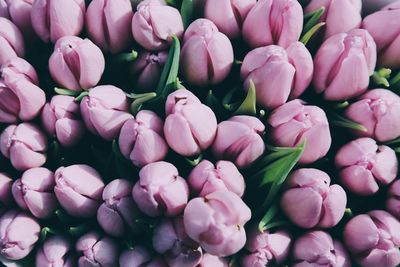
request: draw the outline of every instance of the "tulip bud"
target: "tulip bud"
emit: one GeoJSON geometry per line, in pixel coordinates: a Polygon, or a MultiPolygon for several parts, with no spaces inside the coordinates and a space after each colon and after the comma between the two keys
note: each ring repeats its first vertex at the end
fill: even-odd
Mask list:
{"type": "Polygon", "coordinates": [[[29,62],[22,58],[16,57],[11,59],[5,63],[1,65],[0,71],[3,79],[17,75],[22,75],[27,80],[36,85],[39,85],[39,81],[38,76],[35,69],[34,68],[29,62]]]}
{"type": "Polygon", "coordinates": [[[207,160],[203,160],[192,170],[189,176],[188,181],[190,187],[196,196],[204,197],[209,194],[215,191],[222,190],[227,190],[232,192],[236,194],[240,197],[244,195],[245,185],[244,178],[235,165],[231,162],[222,160],[217,162],[214,167],[214,164],[207,160]]]}
{"type": "Polygon", "coordinates": [[[354,131],[355,134],[359,136],[366,136],[382,142],[389,141],[398,138],[400,135],[400,121],[396,118],[400,111],[400,98],[397,94],[385,89],[375,89],[369,91],[360,97],[358,101],[350,105],[345,112],[347,118],[364,126],[368,130],[364,132],[360,131],[354,131]]]}
{"type": "Polygon", "coordinates": [[[33,28],[42,41],[46,42],[50,41],[54,43],[62,37],[71,35],[78,36],[81,32],[84,26],[85,6],[85,0],[34,0],[32,5],[31,16],[31,21],[33,28]]]}
{"type": "Polygon", "coordinates": [[[58,40],[55,45],[54,51],[49,60],[49,68],[51,76],[56,82],[62,86],[72,90],[88,89],[97,85],[100,80],[105,68],[105,59],[100,49],[88,39],[84,39],[74,36],[65,36],[58,40]]]}
{"type": "Polygon", "coordinates": [[[201,261],[198,267],[210,267],[208,266],[217,267],[228,267],[230,266],[226,259],[212,255],[208,253],[204,253],[201,261]]]}
{"type": "Polygon", "coordinates": [[[50,218],[58,207],[58,203],[53,191],[55,185],[54,174],[49,169],[38,167],[40,168],[32,168],[24,172],[21,178],[14,182],[12,188],[12,193],[15,200],[20,207],[25,210],[29,210],[36,218],[50,218]]]}
{"type": "Polygon", "coordinates": [[[181,54],[181,71],[187,81],[191,84],[198,86],[204,86],[217,84],[224,80],[228,75],[231,69],[234,59],[232,44],[226,35],[218,31],[217,27],[212,21],[205,19],[198,19],[191,23],[187,29],[184,36],[184,43],[181,54]]]}
{"type": "Polygon", "coordinates": [[[5,173],[0,172],[0,207],[6,206],[10,206],[13,202],[13,199],[11,190],[13,182],[12,178],[5,173]]]}
{"type": "Polygon", "coordinates": [[[326,155],[331,145],[331,138],[328,120],[324,111],[320,108],[316,106],[305,105],[299,100],[293,100],[275,109],[268,120],[268,123],[272,126],[271,133],[272,142],[279,146],[288,147],[297,147],[305,141],[305,149],[299,161],[300,163],[305,164],[312,163],[326,155]]]}
{"type": "Polygon", "coordinates": [[[23,57],[25,53],[24,39],[21,32],[15,24],[6,18],[0,17],[0,66],[2,65],[11,59],[17,57],[23,57]]]}
{"type": "Polygon", "coordinates": [[[47,140],[45,135],[36,125],[29,123],[22,123],[18,125],[11,125],[6,128],[0,136],[0,150],[3,155],[10,160],[13,167],[19,171],[23,171],[32,168],[41,166],[46,162],[47,140]]]}
{"type": "Polygon", "coordinates": [[[226,256],[234,254],[240,250],[245,245],[246,239],[246,234],[244,228],[244,224],[251,219],[251,211],[241,199],[235,194],[225,190],[220,191],[216,191],[204,197],[198,197],[191,200],[187,205],[184,212],[184,222],[185,230],[188,236],[200,244],[203,249],[209,253],[218,256],[226,256]]]}
{"type": "Polygon", "coordinates": [[[316,266],[327,266],[344,267],[348,267],[352,266],[351,262],[346,250],[340,242],[336,240],[333,240],[331,236],[327,233],[322,231],[312,231],[302,236],[295,241],[293,253],[293,260],[297,263],[293,265],[293,267],[316,266]]]}
{"type": "Polygon", "coordinates": [[[137,12],[133,15],[132,24],[132,31],[135,41],[148,50],[159,51],[167,48],[172,40],[170,36],[175,35],[179,38],[182,36],[184,29],[181,16],[178,10],[165,4],[164,0],[145,0],[137,5],[137,12]]]}
{"type": "Polygon", "coordinates": [[[147,267],[169,267],[169,265],[165,262],[163,258],[159,257],[155,257],[157,258],[153,258],[146,266],[147,267]]]}
{"type": "Polygon", "coordinates": [[[52,236],[45,240],[43,244],[39,249],[36,255],[36,266],[52,266],[67,267],[71,267],[75,266],[75,262],[71,255],[71,244],[65,238],[58,236],[52,236]]]}
{"type": "Polygon", "coordinates": [[[257,102],[267,108],[275,108],[285,103],[289,98],[294,99],[299,97],[309,85],[312,79],[313,71],[313,61],[311,55],[305,46],[299,42],[293,42],[287,49],[274,45],[256,48],[248,53],[244,59],[241,68],[241,77],[244,82],[244,88],[248,90],[251,80],[255,83],[257,102]]]}
{"type": "Polygon", "coordinates": [[[199,99],[189,91],[185,89],[180,89],[170,94],[166,101],[165,112],[167,117],[164,126],[164,135],[169,146],[177,153],[184,156],[192,156],[200,154],[202,151],[207,149],[212,143],[216,134],[217,126],[217,121],[214,112],[207,106],[201,103],[199,99]],[[175,133],[180,132],[179,136],[175,133]]]}
{"type": "Polygon", "coordinates": [[[394,267],[400,265],[400,222],[388,213],[381,210],[375,210],[365,214],[359,215],[351,219],[344,228],[343,235],[344,241],[347,247],[354,257],[358,264],[364,267],[372,267],[379,266],[394,267]]]}
{"type": "Polygon", "coordinates": [[[388,193],[387,192],[388,196],[386,203],[386,210],[389,212],[398,219],[400,219],[400,180],[396,180],[390,187],[388,193]]]}
{"type": "Polygon", "coordinates": [[[339,175],[344,186],[354,193],[367,196],[376,193],[379,189],[379,185],[386,185],[391,183],[396,178],[398,171],[398,162],[395,151],[389,147],[384,145],[378,146],[375,140],[368,138],[359,138],[343,146],[337,153],[335,159],[336,166],[340,169],[339,175]]]}
{"type": "Polygon", "coordinates": [[[132,249],[123,251],[120,256],[119,261],[120,267],[138,267],[145,266],[147,267],[146,263],[150,262],[151,260],[151,255],[144,247],[138,246],[136,246],[132,249]]]}
{"type": "Polygon", "coordinates": [[[0,241],[0,252],[1,256],[11,260],[17,260],[21,259],[25,257],[31,252],[39,238],[40,232],[40,226],[34,218],[24,212],[20,212],[16,210],[11,210],[3,214],[0,218],[0,241]]]}
{"type": "Polygon", "coordinates": [[[102,237],[99,233],[95,232],[89,232],[83,236],[78,240],[76,245],[76,249],[81,256],[79,257],[78,264],[79,267],[95,267],[102,266],[106,267],[110,266],[115,266],[118,261],[119,254],[118,249],[116,242],[112,239],[108,237],[102,237]]]}
{"type": "Polygon", "coordinates": [[[253,48],[274,44],[284,47],[288,47],[292,43],[298,41],[302,31],[303,25],[303,11],[301,5],[295,0],[259,0],[252,8],[249,12],[243,24],[242,32],[244,40],[253,48]]]}
{"type": "Polygon", "coordinates": [[[343,100],[355,97],[366,91],[369,84],[369,77],[373,74],[376,63],[376,46],[374,41],[370,34],[365,30],[359,29],[355,29],[345,33],[341,33],[333,35],[324,42],[319,49],[314,59],[315,70],[313,82],[317,93],[323,93],[325,99],[334,101],[343,100]]]}
{"type": "Polygon", "coordinates": [[[58,168],[55,173],[55,178],[56,186],[54,187],[54,191],[61,206],[72,216],[85,218],[94,216],[101,203],[101,198],[104,186],[104,184],[98,172],[88,165],[70,165],[72,166],[58,168]]]}
{"type": "Polygon", "coordinates": [[[97,135],[98,135],[107,140],[111,140],[117,137],[121,128],[126,121],[133,117],[128,113],[129,107],[128,100],[126,94],[120,89],[111,85],[105,85],[103,86],[98,86],[90,90],[88,95],[83,98],[80,104],[81,114],[84,122],[88,130],[97,135]]]}
{"type": "Polygon", "coordinates": [[[27,39],[34,39],[34,34],[33,27],[31,21],[31,12],[33,0],[0,0],[0,17],[4,17],[12,21],[22,32],[27,39]]]}
{"type": "Polygon", "coordinates": [[[187,203],[189,195],[189,190],[185,179],[179,176],[178,171],[175,166],[167,162],[162,161],[151,163],[142,168],[139,173],[139,180],[134,186],[132,192],[133,197],[140,210],[147,215],[153,217],[163,215],[170,216],[172,217],[180,214],[184,209],[187,203]]]}
{"type": "Polygon", "coordinates": [[[119,145],[121,152],[126,158],[131,160],[134,165],[141,167],[153,162],[159,161],[164,159],[168,152],[168,147],[163,136],[163,122],[156,113],[146,110],[141,110],[136,116],[136,118],[132,118],[126,121],[121,129],[119,140],[119,145]]]}

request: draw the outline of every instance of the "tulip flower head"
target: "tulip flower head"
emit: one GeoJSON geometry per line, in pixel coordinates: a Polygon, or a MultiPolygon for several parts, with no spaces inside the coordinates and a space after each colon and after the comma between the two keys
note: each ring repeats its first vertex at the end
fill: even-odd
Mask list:
{"type": "Polygon", "coordinates": [[[23,57],[25,53],[25,48],[23,35],[15,24],[9,20],[3,17],[0,17],[0,66],[8,61],[13,58],[18,57],[23,57]]]}
{"type": "Polygon", "coordinates": [[[52,236],[45,240],[42,246],[38,251],[36,255],[36,266],[51,266],[70,267],[74,266],[74,260],[71,254],[71,243],[64,238],[60,236],[52,236]]]}

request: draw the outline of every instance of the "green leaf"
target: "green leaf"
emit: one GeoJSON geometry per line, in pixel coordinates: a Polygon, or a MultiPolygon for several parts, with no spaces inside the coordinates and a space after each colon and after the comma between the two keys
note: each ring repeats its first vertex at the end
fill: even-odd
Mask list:
{"type": "Polygon", "coordinates": [[[391,86],[395,86],[396,84],[400,83],[400,72],[398,73],[391,79],[389,83],[390,83],[391,86]]]}
{"type": "Polygon", "coordinates": [[[347,101],[342,101],[344,102],[340,102],[333,105],[333,108],[336,109],[344,109],[346,108],[351,104],[347,101]]]}
{"type": "Polygon", "coordinates": [[[345,118],[337,114],[334,114],[335,119],[329,121],[330,125],[342,128],[346,128],[359,131],[366,132],[368,131],[366,127],[362,125],[351,120],[345,118]]]}
{"type": "Polygon", "coordinates": [[[303,28],[303,35],[312,29],[318,22],[322,16],[325,12],[325,7],[320,7],[320,8],[314,11],[304,15],[304,19],[307,20],[303,28]]]}
{"type": "Polygon", "coordinates": [[[79,91],[71,90],[68,89],[55,87],[54,90],[56,94],[69,96],[73,96],[75,97],[79,95],[80,93],[79,91]]]}
{"type": "Polygon", "coordinates": [[[400,143],[400,138],[396,138],[398,139],[394,139],[383,143],[385,145],[389,145],[387,146],[398,144],[400,143]]]}
{"type": "Polygon", "coordinates": [[[138,111],[139,111],[143,104],[153,99],[158,95],[152,91],[151,93],[143,94],[143,96],[135,99],[132,103],[130,107],[130,110],[133,115],[136,115],[138,111]]]}
{"type": "Polygon", "coordinates": [[[189,26],[193,19],[194,13],[194,5],[193,0],[183,0],[181,7],[180,13],[181,13],[183,23],[185,28],[186,28],[189,26]]]}
{"type": "Polygon", "coordinates": [[[91,223],[83,223],[83,224],[76,226],[69,227],[67,230],[67,232],[69,235],[78,237],[84,234],[90,230],[93,226],[91,223]]]}
{"type": "Polygon", "coordinates": [[[308,42],[315,33],[322,27],[327,23],[324,22],[320,22],[322,23],[319,23],[314,26],[302,36],[300,41],[305,45],[307,45],[308,42]]]}
{"type": "Polygon", "coordinates": [[[194,167],[198,165],[203,158],[203,154],[198,155],[197,157],[193,158],[185,157],[185,159],[190,165],[194,167]]]}
{"type": "Polygon", "coordinates": [[[265,226],[270,223],[277,213],[278,211],[278,204],[276,203],[270,207],[265,214],[261,220],[258,225],[258,229],[260,232],[264,232],[266,230],[265,226]]]}
{"type": "Polygon", "coordinates": [[[246,98],[235,112],[234,114],[237,115],[256,115],[257,112],[256,107],[256,90],[254,82],[250,79],[250,83],[246,98]]]}

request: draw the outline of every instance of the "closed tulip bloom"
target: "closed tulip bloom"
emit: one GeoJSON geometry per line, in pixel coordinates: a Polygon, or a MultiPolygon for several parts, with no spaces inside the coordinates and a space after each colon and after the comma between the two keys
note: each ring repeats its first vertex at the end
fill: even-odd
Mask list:
{"type": "Polygon", "coordinates": [[[54,173],[47,169],[39,167],[40,168],[32,168],[24,172],[21,178],[15,181],[12,187],[12,194],[17,204],[23,209],[28,211],[38,218],[48,218],[52,216],[58,207],[58,203],[55,195],[53,191],[55,184],[54,173]]]}
{"type": "Polygon", "coordinates": [[[237,168],[232,162],[223,160],[219,161],[215,165],[207,160],[203,160],[192,170],[189,176],[188,181],[190,187],[193,192],[196,196],[204,197],[210,193],[220,190],[227,190],[232,192],[236,194],[240,197],[244,195],[245,185],[244,178],[237,168]]]}
{"type": "Polygon", "coordinates": [[[0,217],[0,252],[1,256],[11,260],[17,260],[21,259],[25,257],[31,252],[39,238],[40,232],[40,226],[36,220],[32,217],[24,212],[20,212],[15,210],[8,211],[0,217]]]}
{"type": "Polygon", "coordinates": [[[43,244],[39,249],[36,255],[36,266],[48,266],[67,267],[71,267],[75,266],[74,260],[71,255],[71,243],[64,238],[60,236],[52,236],[45,240],[43,244]]]}
{"type": "Polygon", "coordinates": [[[87,165],[70,165],[72,166],[58,168],[55,173],[55,178],[56,186],[54,187],[54,191],[61,206],[72,216],[85,218],[94,216],[101,203],[102,192],[104,188],[104,184],[98,172],[94,169],[87,165]]]}
{"type": "Polygon", "coordinates": [[[166,116],[164,127],[164,135],[169,146],[177,153],[184,156],[194,156],[200,154],[202,151],[207,149],[212,143],[216,134],[217,126],[217,121],[214,112],[207,106],[201,103],[199,99],[191,92],[185,89],[180,89],[170,94],[167,99],[165,108],[166,116]],[[180,132],[179,136],[175,133],[180,132]]]}
{"type": "Polygon", "coordinates": [[[133,13],[130,0],[94,0],[88,5],[86,16],[86,25],[90,39],[100,47],[104,51],[109,51],[112,53],[118,53],[122,51],[130,45],[132,41],[131,29],[130,29],[133,13]]]}
{"type": "Polygon", "coordinates": [[[117,243],[112,239],[108,237],[102,237],[99,233],[95,232],[89,232],[81,237],[76,244],[76,249],[81,256],[79,257],[78,264],[79,267],[96,267],[100,266],[105,267],[112,267],[117,265],[119,254],[117,243]]]}
{"type": "Polygon", "coordinates": [[[298,98],[305,90],[309,85],[312,79],[313,71],[313,61],[311,55],[305,46],[299,42],[293,42],[286,50],[279,46],[273,45],[257,48],[249,52],[244,59],[241,68],[241,78],[244,82],[244,87],[247,91],[250,85],[250,79],[254,82],[256,90],[257,102],[268,109],[273,109],[283,104],[289,99],[298,98]]]}
{"type": "Polygon", "coordinates": [[[348,267],[352,266],[350,259],[347,252],[341,243],[337,240],[333,240],[331,236],[327,233],[322,231],[314,231],[306,234],[297,239],[294,244],[293,255],[293,259],[295,263],[291,266],[295,267],[322,266],[348,267]]]}
{"type": "Polygon", "coordinates": [[[126,250],[122,252],[119,258],[119,263],[120,267],[136,267],[147,266],[146,263],[150,262],[152,258],[150,253],[148,250],[141,246],[135,246],[134,248],[126,250]]]}
{"type": "Polygon", "coordinates": [[[15,24],[6,18],[0,17],[0,66],[8,61],[13,58],[18,57],[23,57],[25,53],[25,48],[23,35],[15,24]]]}
{"type": "Polygon", "coordinates": [[[47,139],[44,133],[36,126],[30,123],[20,123],[22,124],[8,126],[3,132],[0,137],[0,150],[3,155],[10,160],[13,167],[19,171],[23,171],[32,168],[42,166],[46,161],[47,157],[46,153],[48,145],[47,144],[47,139]]]}
{"type": "Polygon", "coordinates": [[[106,85],[102,86],[98,86],[90,90],[88,95],[83,98],[80,104],[81,114],[84,122],[88,130],[97,135],[98,135],[107,140],[111,140],[115,138],[119,135],[120,130],[125,122],[133,116],[128,113],[129,107],[128,100],[126,94],[121,89],[111,85],[106,85]]]}
{"type": "Polygon", "coordinates": [[[181,71],[185,78],[190,84],[198,86],[205,86],[217,84],[225,79],[228,75],[231,69],[234,59],[232,44],[226,35],[218,31],[217,27],[212,21],[205,19],[198,19],[191,23],[187,29],[184,36],[184,43],[181,54],[181,71]]]}
{"type": "Polygon", "coordinates": [[[217,134],[212,147],[213,152],[216,157],[220,159],[224,159],[232,161],[239,168],[249,167],[253,162],[263,154],[265,150],[265,145],[261,136],[264,132],[265,128],[264,124],[257,118],[250,116],[240,115],[242,116],[235,116],[226,121],[224,121],[218,124],[217,134]]]}
{"type": "Polygon", "coordinates": [[[36,85],[39,85],[39,81],[38,76],[35,69],[34,68],[29,62],[24,59],[19,57],[14,57],[16,58],[13,58],[1,65],[0,72],[3,79],[5,79],[9,77],[13,77],[17,75],[21,75],[27,80],[36,85]]]}
{"type": "Polygon", "coordinates": [[[299,100],[293,100],[275,109],[268,120],[268,123],[272,126],[271,133],[271,139],[277,146],[292,147],[300,146],[305,140],[305,148],[299,162],[303,164],[307,164],[312,163],[326,155],[330,148],[332,139],[330,133],[329,124],[325,112],[317,106],[305,105],[299,100]]]}
{"type": "Polygon", "coordinates": [[[253,48],[274,44],[284,47],[288,47],[290,44],[299,40],[303,26],[303,11],[301,5],[296,0],[261,0],[256,3],[249,12],[243,23],[242,34],[245,41],[253,48]]]}
{"type": "Polygon", "coordinates": [[[45,43],[50,41],[54,43],[62,37],[71,35],[78,36],[81,32],[84,26],[85,6],[85,0],[34,0],[33,3],[31,13],[31,22],[36,33],[45,43]]]}
{"type": "Polygon", "coordinates": [[[390,4],[396,1],[397,0],[383,0],[379,1],[373,0],[362,0],[362,10],[363,15],[368,15],[377,11],[389,4],[390,4]]]}
{"type": "Polygon", "coordinates": [[[355,97],[366,91],[369,84],[369,78],[373,73],[375,68],[377,55],[376,52],[376,44],[368,31],[361,29],[355,29],[345,33],[341,33],[333,35],[324,42],[319,49],[314,59],[315,70],[313,82],[317,93],[323,93],[324,99],[335,101],[344,100],[355,97]]]}
{"type": "Polygon", "coordinates": [[[54,51],[49,60],[49,68],[52,78],[60,85],[68,89],[74,90],[87,89],[91,88],[97,85],[100,80],[105,68],[105,59],[100,49],[88,39],[84,39],[74,36],[65,36],[58,40],[55,45],[54,51]]]}
{"type": "Polygon", "coordinates": [[[126,121],[122,127],[119,137],[119,145],[121,152],[126,158],[131,160],[134,165],[141,167],[153,162],[159,161],[164,159],[168,152],[168,147],[163,136],[163,122],[157,114],[151,111],[146,110],[142,110],[137,113],[136,118],[132,118],[126,121]]]}
{"type": "Polygon", "coordinates": [[[179,176],[178,171],[175,166],[167,162],[160,161],[158,162],[151,163],[142,168],[139,173],[139,180],[134,186],[132,192],[133,198],[141,211],[147,215],[152,217],[164,215],[173,217],[182,213],[188,201],[189,193],[188,184],[187,186],[186,180],[179,176]]]}
{"type": "Polygon", "coordinates": [[[224,258],[215,256],[211,254],[207,253],[204,253],[201,261],[198,267],[210,267],[208,266],[217,267],[229,267],[229,265],[228,261],[224,258]]]}
{"type": "Polygon", "coordinates": [[[364,126],[368,131],[353,131],[356,135],[370,137],[382,142],[389,141],[400,137],[400,121],[396,118],[400,111],[400,98],[397,94],[385,89],[375,89],[367,92],[363,95],[354,103],[347,108],[345,112],[346,117],[364,126]]]}
{"type": "Polygon", "coordinates": [[[398,219],[400,219],[400,180],[397,180],[391,185],[387,194],[388,194],[388,197],[386,203],[386,210],[389,212],[398,219]]]}
{"type": "Polygon", "coordinates": [[[336,166],[340,170],[339,174],[342,184],[352,192],[359,195],[371,195],[377,192],[380,186],[389,184],[397,177],[398,169],[398,162],[395,151],[389,147],[384,145],[378,146],[375,140],[368,138],[359,138],[343,146],[337,153],[335,159],[336,166]]]}
{"type": "Polygon", "coordinates": [[[11,192],[13,181],[13,180],[8,174],[0,172],[0,207],[9,206],[13,203],[12,190],[11,192]]]}
{"type": "Polygon", "coordinates": [[[375,210],[365,214],[359,215],[351,219],[346,225],[343,232],[344,241],[347,247],[354,257],[358,264],[364,267],[373,267],[377,266],[394,267],[400,265],[400,222],[388,213],[381,210],[375,210]]]}
{"type": "Polygon", "coordinates": [[[184,29],[181,16],[178,10],[168,5],[162,0],[145,0],[137,5],[137,12],[133,15],[132,24],[132,31],[135,41],[147,50],[158,51],[166,49],[171,41],[171,36],[175,35],[179,38],[182,36],[184,29]]]}
{"type": "Polygon", "coordinates": [[[23,32],[24,36],[28,39],[32,39],[34,36],[33,27],[31,21],[31,13],[32,5],[34,0],[0,0],[0,17],[4,17],[10,20],[23,32]]]}
{"type": "Polygon", "coordinates": [[[251,219],[251,211],[241,199],[235,194],[225,190],[216,191],[204,197],[198,197],[191,200],[185,209],[184,214],[184,222],[185,230],[189,237],[198,242],[205,251],[211,254],[222,257],[237,253],[245,244],[246,240],[246,234],[244,228],[245,223],[251,219]]]}

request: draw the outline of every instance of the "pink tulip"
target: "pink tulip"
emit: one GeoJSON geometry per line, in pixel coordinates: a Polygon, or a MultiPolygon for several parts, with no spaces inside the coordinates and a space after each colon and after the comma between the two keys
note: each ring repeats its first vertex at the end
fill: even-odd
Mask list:
{"type": "Polygon", "coordinates": [[[305,46],[299,42],[294,42],[288,46],[286,50],[279,46],[273,45],[257,48],[249,52],[244,59],[241,68],[241,77],[244,82],[244,87],[247,91],[250,85],[250,79],[254,82],[256,90],[257,102],[263,106],[270,109],[275,108],[283,104],[289,99],[298,98],[305,90],[309,85],[312,79],[313,71],[313,61],[311,55],[305,46]]]}
{"type": "Polygon", "coordinates": [[[184,214],[184,222],[185,230],[188,236],[200,244],[203,249],[207,252],[217,256],[228,256],[236,253],[245,245],[246,239],[246,234],[244,228],[245,223],[251,219],[251,211],[241,199],[235,194],[225,190],[221,191],[216,191],[204,197],[198,197],[191,200],[185,209],[184,214]]]}
{"type": "Polygon", "coordinates": [[[131,30],[130,28],[133,14],[132,8],[130,0],[94,0],[88,5],[86,16],[86,25],[89,37],[104,51],[109,51],[112,53],[118,53],[122,51],[130,45],[132,41],[131,30]]]}
{"type": "Polygon", "coordinates": [[[81,140],[84,135],[85,131],[85,127],[83,123],[80,119],[80,114],[79,105],[72,96],[57,95],[52,97],[51,101],[44,106],[41,116],[42,122],[43,127],[50,136],[55,136],[62,146],[69,147],[75,145],[81,140]]]}
{"type": "Polygon", "coordinates": [[[34,0],[33,3],[31,13],[31,22],[36,33],[40,37],[42,41],[46,42],[50,41],[54,43],[62,37],[70,35],[78,36],[81,32],[84,26],[85,6],[85,0],[34,0]]]}
{"type": "Polygon", "coordinates": [[[357,102],[350,105],[345,112],[346,117],[364,126],[368,130],[364,132],[360,131],[354,131],[355,134],[359,136],[365,136],[370,137],[382,142],[389,141],[398,138],[400,135],[400,123],[396,116],[400,111],[400,97],[391,91],[384,89],[375,89],[369,91],[360,97],[357,102]]]}
{"type": "Polygon", "coordinates": [[[386,203],[386,210],[389,212],[398,219],[400,219],[400,180],[396,180],[390,187],[388,193],[388,197],[386,203]]]}
{"type": "Polygon", "coordinates": [[[393,267],[400,265],[400,222],[388,213],[381,210],[375,210],[365,214],[359,215],[351,219],[344,228],[343,235],[344,241],[347,247],[354,257],[358,264],[364,267],[374,267],[378,266],[393,267]]]}
{"type": "Polygon", "coordinates": [[[98,172],[94,169],[87,165],[70,165],[72,166],[58,168],[55,172],[55,179],[56,185],[54,189],[55,194],[61,206],[72,216],[85,218],[94,216],[101,203],[101,198],[104,187],[104,184],[98,172]]]}
{"type": "Polygon", "coordinates": [[[362,10],[363,15],[368,15],[377,11],[389,4],[393,3],[394,2],[398,0],[382,0],[378,1],[374,0],[362,0],[362,10]]]}
{"type": "Polygon", "coordinates": [[[236,194],[240,197],[244,195],[245,185],[244,178],[237,168],[232,162],[228,161],[218,161],[215,165],[207,160],[203,160],[192,170],[189,176],[188,181],[190,188],[196,196],[204,197],[209,194],[215,191],[222,190],[227,190],[232,192],[236,194]]]}
{"type": "Polygon", "coordinates": [[[343,146],[337,153],[335,159],[336,166],[340,169],[339,175],[344,186],[354,193],[367,196],[376,193],[379,189],[380,185],[385,185],[389,184],[397,177],[398,169],[398,162],[395,151],[390,148],[390,147],[383,145],[378,146],[375,140],[368,138],[359,138],[343,146]]]}
{"type": "Polygon", "coordinates": [[[105,68],[105,59],[100,49],[88,39],[84,39],[74,36],[66,36],[59,39],[58,40],[55,45],[54,51],[49,60],[49,68],[52,78],[60,85],[72,90],[89,89],[97,85],[100,80],[105,68]]]}
{"type": "Polygon", "coordinates": [[[168,152],[168,147],[163,136],[163,129],[164,125],[163,122],[156,113],[147,110],[143,110],[137,113],[136,118],[132,118],[126,121],[122,127],[119,137],[119,145],[121,152],[126,158],[131,160],[133,164],[139,167],[142,167],[150,163],[162,160],[165,158],[168,152]]]}
{"type": "Polygon", "coordinates": [[[3,214],[0,218],[0,252],[1,256],[11,260],[17,260],[21,259],[25,257],[31,252],[39,238],[40,232],[40,226],[36,220],[26,213],[15,210],[11,210],[3,214]]]}
{"type": "MultiPolygon", "coordinates": [[[[184,43],[181,54],[181,71],[186,80],[192,85],[201,86],[205,86],[217,84],[223,81],[228,75],[231,69],[234,59],[232,44],[226,35],[218,31],[217,27],[212,21],[205,19],[197,19],[189,25],[184,36],[184,43]]],[[[217,3],[225,1],[222,0],[217,3]]]]}
{"type": "Polygon", "coordinates": [[[10,206],[13,202],[12,191],[11,192],[13,182],[12,178],[9,175],[5,173],[0,172],[0,207],[6,206],[6,207],[10,206]]]}
{"type": "Polygon", "coordinates": [[[178,10],[165,4],[164,0],[143,0],[137,7],[137,12],[133,15],[132,24],[132,31],[135,41],[148,50],[159,51],[167,48],[172,39],[171,36],[176,35],[179,39],[182,35],[184,30],[181,16],[178,10]]]}
{"type": "Polygon", "coordinates": [[[185,179],[179,176],[178,171],[174,165],[161,161],[157,162],[151,163],[142,168],[139,173],[139,181],[134,186],[132,192],[133,197],[140,210],[147,215],[153,217],[163,215],[172,217],[180,214],[184,209],[187,203],[189,195],[189,190],[185,179]]]}
{"type": "Polygon", "coordinates": [[[2,65],[11,59],[17,57],[23,57],[25,53],[25,48],[23,35],[15,24],[6,18],[0,17],[0,66],[2,65]]]}
{"type": "Polygon", "coordinates": [[[16,170],[23,171],[32,168],[41,166],[46,162],[47,140],[45,135],[36,125],[29,123],[20,123],[22,124],[8,126],[3,132],[0,137],[0,151],[6,158],[10,159],[11,163],[16,170]]]}
{"type": "Polygon", "coordinates": [[[119,135],[119,132],[125,122],[133,117],[128,113],[129,107],[128,100],[126,94],[120,89],[111,85],[105,85],[103,86],[98,86],[90,90],[88,95],[83,98],[80,104],[81,114],[84,122],[88,130],[97,135],[98,135],[107,140],[111,140],[119,135]]]}
{"type": "Polygon", "coordinates": [[[36,255],[36,266],[48,266],[67,267],[71,267],[75,266],[74,260],[71,254],[71,245],[69,241],[62,237],[58,236],[52,236],[45,240],[45,241],[38,251],[36,255]]]}
{"type": "Polygon", "coordinates": [[[165,112],[167,117],[164,126],[164,135],[169,146],[177,153],[184,156],[192,156],[200,154],[202,151],[207,149],[213,143],[217,128],[217,121],[214,112],[207,106],[201,103],[197,97],[189,91],[185,89],[180,89],[170,94],[166,101],[165,112]],[[175,133],[180,132],[179,136],[175,133]]]}
{"type": "Polygon", "coordinates": [[[24,36],[28,39],[33,39],[34,37],[33,27],[31,21],[31,12],[33,0],[0,0],[0,17],[4,17],[10,20],[23,32],[24,36]]]}
{"type": "Polygon", "coordinates": [[[146,263],[147,263],[151,261],[151,255],[149,251],[143,247],[139,246],[136,246],[132,249],[123,251],[120,256],[119,261],[119,263],[120,267],[140,267],[145,266],[147,267],[146,263]]]}
{"type": "Polygon", "coordinates": [[[29,62],[22,58],[16,57],[15,57],[1,65],[0,71],[3,80],[14,77],[21,77],[17,75],[21,75],[21,76],[35,85],[39,85],[39,81],[38,76],[34,68],[29,62]]]}
{"type": "Polygon", "coordinates": [[[324,42],[319,49],[314,59],[315,70],[313,82],[317,93],[323,93],[325,99],[334,101],[343,100],[355,97],[366,91],[369,84],[369,78],[373,73],[375,68],[377,55],[376,54],[376,46],[374,41],[370,34],[365,30],[359,29],[355,29],[345,33],[341,33],[333,35],[324,42]],[[353,66],[359,66],[356,68],[353,66]]]}
{"type": "Polygon", "coordinates": [[[52,216],[58,207],[58,203],[55,195],[53,191],[55,186],[54,173],[47,169],[39,167],[40,168],[32,168],[24,172],[21,178],[17,180],[13,183],[12,190],[13,197],[20,208],[27,210],[33,215],[38,218],[48,218],[52,216]]]}
{"type": "Polygon", "coordinates": [[[204,253],[201,261],[198,267],[210,267],[208,266],[217,267],[228,267],[230,266],[227,260],[223,258],[212,255],[208,253],[204,253]]]}

